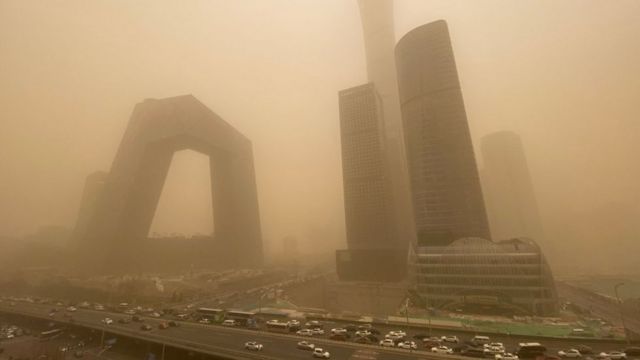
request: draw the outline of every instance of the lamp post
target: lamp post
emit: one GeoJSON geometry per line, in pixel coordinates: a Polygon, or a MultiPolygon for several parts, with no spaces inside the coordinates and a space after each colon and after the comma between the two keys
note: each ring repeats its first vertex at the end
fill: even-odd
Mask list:
{"type": "Polygon", "coordinates": [[[628,345],[630,344],[630,343],[626,327],[624,315],[621,301],[618,293],[618,289],[619,287],[624,285],[623,281],[622,283],[619,283],[614,286],[614,290],[616,298],[618,305],[618,307],[623,328],[625,338],[628,345]]]}

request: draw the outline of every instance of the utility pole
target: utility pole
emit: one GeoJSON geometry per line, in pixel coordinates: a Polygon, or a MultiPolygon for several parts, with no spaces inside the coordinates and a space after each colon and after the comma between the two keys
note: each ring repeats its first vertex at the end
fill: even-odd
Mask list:
{"type": "Polygon", "coordinates": [[[618,304],[618,308],[620,313],[620,316],[622,323],[625,339],[628,345],[630,344],[630,340],[627,331],[622,305],[618,292],[619,287],[624,285],[624,283],[620,282],[622,283],[619,283],[614,286],[614,290],[616,298],[618,304]]]}

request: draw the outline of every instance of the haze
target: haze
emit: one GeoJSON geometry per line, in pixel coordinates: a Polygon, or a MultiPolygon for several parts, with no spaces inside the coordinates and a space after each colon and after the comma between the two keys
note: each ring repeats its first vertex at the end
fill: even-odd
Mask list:
{"type": "MultiPolygon", "coordinates": [[[[303,253],[328,252],[344,246],[345,238],[337,91],[366,81],[365,57],[357,2],[348,0],[300,1],[64,1],[52,2],[0,0],[0,236],[20,236],[34,232],[40,225],[59,225],[71,228],[75,222],[85,177],[96,170],[108,171],[134,105],[143,100],[191,93],[253,141],[263,235],[268,252],[280,251],[285,235],[297,236],[303,253]]],[[[421,1],[396,0],[396,39],[418,25],[446,17],[449,25],[479,167],[479,138],[494,131],[511,130],[522,136],[548,242],[547,253],[557,272],[638,272],[637,259],[628,255],[640,252],[639,140],[640,54],[640,1],[421,1]]],[[[207,163],[198,153],[177,153],[151,231],[159,233],[210,233],[207,163]]]]}

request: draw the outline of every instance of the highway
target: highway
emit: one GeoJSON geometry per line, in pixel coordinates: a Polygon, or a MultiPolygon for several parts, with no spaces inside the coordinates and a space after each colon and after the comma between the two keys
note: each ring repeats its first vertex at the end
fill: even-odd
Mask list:
{"type": "MultiPolygon", "coordinates": [[[[128,315],[99,311],[79,309],[73,313],[74,324],[97,329],[105,329],[111,334],[133,337],[208,354],[222,356],[237,360],[253,359],[270,360],[293,359],[312,359],[310,351],[298,350],[295,344],[304,338],[298,336],[255,331],[251,330],[185,322],[180,322],[180,326],[161,330],[156,327],[163,320],[145,317],[144,322],[153,326],[153,331],[144,331],[140,329],[141,323],[119,324],[117,320],[128,315]],[[265,346],[262,352],[247,351],[242,347],[246,341],[257,341],[265,346]],[[113,319],[115,323],[105,326],[101,321],[106,317],[113,319]]],[[[324,339],[312,338],[311,342],[331,353],[331,359],[376,360],[443,359],[456,359],[451,356],[440,356],[422,351],[416,352],[399,349],[387,349],[374,346],[341,342],[324,339]]],[[[64,308],[58,308],[59,312],[52,318],[48,316],[53,306],[19,302],[12,306],[3,301],[0,305],[0,311],[53,320],[64,323],[69,321],[62,315],[64,308]]]]}
{"type": "MultiPolygon", "coordinates": [[[[411,352],[401,349],[391,349],[375,346],[336,341],[318,337],[306,338],[294,335],[202,324],[191,322],[178,322],[181,326],[160,330],[157,326],[160,322],[169,320],[149,317],[144,317],[144,322],[153,326],[152,331],[142,331],[139,323],[119,324],[118,319],[131,317],[124,314],[82,309],[77,309],[72,315],[76,325],[99,329],[107,329],[108,332],[125,336],[143,339],[176,347],[214,355],[223,355],[233,359],[308,359],[312,357],[310,352],[296,349],[296,343],[302,339],[307,340],[329,351],[332,359],[375,360],[394,359],[453,359],[457,357],[432,354],[423,350],[411,352]],[[247,341],[256,341],[264,345],[264,350],[259,353],[243,349],[243,344],[247,341]],[[103,325],[101,321],[106,317],[113,319],[114,323],[110,325],[103,325]]],[[[69,321],[63,315],[64,307],[23,302],[15,302],[13,306],[7,302],[1,302],[0,311],[23,314],[63,322],[69,321]],[[52,319],[48,315],[53,307],[59,311],[52,319]]],[[[561,349],[568,349],[578,344],[575,340],[563,339],[546,339],[542,340],[528,339],[532,341],[540,341],[549,349],[548,354],[554,354],[561,349]]],[[[601,351],[620,350],[626,346],[616,342],[580,342],[592,347],[597,354],[601,351]]],[[[514,350],[517,343],[527,339],[504,336],[492,336],[492,340],[505,343],[508,351],[514,350]]],[[[470,337],[469,333],[437,330],[432,335],[457,335],[462,341],[470,337]]],[[[325,322],[327,334],[331,327],[339,327],[344,324],[329,323],[325,322]]],[[[408,338],[419,331],[419,329],[408,330],[408,338]]],[[[390,326],[382,326],[377,329],[386,332],[390,326]]]]}

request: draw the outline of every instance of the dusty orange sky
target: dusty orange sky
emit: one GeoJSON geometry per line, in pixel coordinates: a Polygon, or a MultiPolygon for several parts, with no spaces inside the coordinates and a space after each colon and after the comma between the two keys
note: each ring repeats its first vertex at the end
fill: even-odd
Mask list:
{"type": "MultiPolygon", "coordinates": [[[[336,248],[345,244],[338,120],[337,91],[366,81],[364,53],[356,0],[152,1],[56,1],[0,0],[0,235],[28,234],[42,224],[74,225],[85,175],[109,168],[134,104],[145,99],[191,93],[253,140],[263,232],[268,247],[279,248],[280,239],[289,233],[299,237],[303,250],[336,248]]],[[[419,25],[441,18],[448,20],[475,147],[482,135],[499,130],[513,130],[522,136],[547,233],[558,245],[557,254],[578,248],[587,255],[597,246],[615,246],[619,241],[640,251],[639,166],[640,140],[640,1],[545,0],[460,1],[396,0],[396,38],[419,25]],[[580,226],[586,221],[597,228],[587,232],[580,226]]],[[[179,153],[170,174],[152,232],[205,232],[212,227],[206,214],[209,209],[204,162],[199,156],[179,153]]],[[[621,253],[613,251],[607,259],[613,261],[621,253]]]]}

